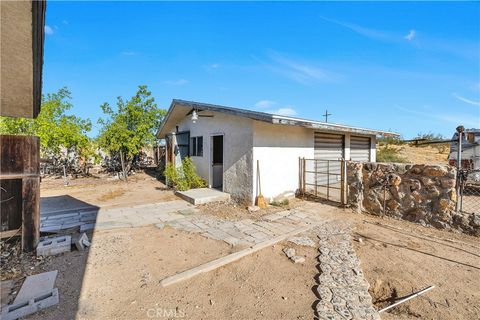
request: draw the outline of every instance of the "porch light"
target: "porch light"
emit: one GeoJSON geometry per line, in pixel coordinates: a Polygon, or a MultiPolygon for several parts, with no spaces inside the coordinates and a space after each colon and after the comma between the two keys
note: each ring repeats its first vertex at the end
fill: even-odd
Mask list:
{"type": "Polygon", "coordinates": [[[195,109],[192,113],[192,115],[191,119],[193,123],[197,123],[196,122],[198,119],[198,115],[195,109]]]}

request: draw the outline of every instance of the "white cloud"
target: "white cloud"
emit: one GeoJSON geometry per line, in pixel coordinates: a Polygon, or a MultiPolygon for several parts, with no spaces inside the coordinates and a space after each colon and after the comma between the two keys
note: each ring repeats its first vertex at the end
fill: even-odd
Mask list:
{"type": "Polygon", "coordinates": [[[414,39],[416,35],[416,31],[412,29],[413,30],[410,30],[408,34],[404,37],[406,40],[410,41],[414,39]]]}
{"type": "Polygon", "coordinates": [[[301,84],[308,85],[317,82],[334,82],[340,79],[338,75],[330,71],[308,62],[287,58],[275,52],[274,52],[268,56],[274,63],[273,65],[269,65],[268,68],[272,71],[288,78],[301,84]]]}
{"type": "Polygon", "coordinates": [[[127,56],[131,56],[136,55],[136,52],[132,51],[125,51],[121,52],[121,54],[127,56]]]}
{"type": "Polygon", "coordinates": [[[270,108],[277,104],[276,103],[275,101],[267,100],[261,100],[257,102],[256,102],[254,106],[258,108],[270,108]]]}
{"type": "Polygon", "coordinates": [[[189,81],[185,79],[180,79],[176,80],[167,80],[163,82],[168,85],[173,85],[180,86],[185,85],[189,83],[189,81]]]}
{"type": "Polygon", "coordinates": [[[69,23],[67,20],[63,20],[62,22],[64,25],[68,25],[69,23]]]}
{"type": "Polygon", "coordinates": [[[456,93],[451,94],[457,99],[468,104],[479,106],[480,106],[480,101],[476,101],[465,98],[461,96],[456,93]]]}
{"type": "Polygon", "coordinates": [[[321,16],[319,17],[326,21],[340,26],[368,38],[381,41],[388,43],[394,43],[398,44],[402,42],[415,40],[411,45],[415,44],[415,48],[422,50],[445,52],[450,54],[465,58],[478,60],[478,55],[479,45],[478,41],[464,41],[456,39],[451,39],[435,38],[422,33],[420,38],[417,31],[412,29],[406,36],[401,33],[383,30],[379,30],[358,25],[353,23],[335,20],[321,16]]]}
{"type": "Polygon", "coordinates": [[[451,114],[441,113],[425,110],[427,111],[418,111],[418,109],[410,109],[397,106],[396,108],[402,111],[412,114],[420,116],[423,118],[428,118],[433,119],[439,122],[450,123],[456,126],[461,124],[470,127],[478,127],[478,122],[480,119],[476,116],[455,113],[451,114]]]}
{"type": "Polygon", "coordinates": [[[291,107],[283,107],[285,108],[280,108],[275,110],[271,110],[267,112],[278,115],[289,116],[294,116],[298,113],[291,107]]]}
{"type": "Polygon", "coordinates": [[[51,26],[45,25],[45,34],[50,35],[54,34],[54,30],[50,27],[51,26]]]}
{"type": "Polygon", "coordinates": [[[213,64],[212,65],[211,63],[210,68],[215,69],[219,68],[220,66],[220,64],[216,63],[213,64]]]}
{"type": "Polygon", "coordinates": [[[393,36],[391,34],[384,31],[378,30],[371,28],[364,27],[353,23],[341,21],[336,20],[321,16],[320,17],[320,18],[331,23],[333,23],[348,29],[356,33],[369,38],[381,40],[387,40],[393,36]]]}

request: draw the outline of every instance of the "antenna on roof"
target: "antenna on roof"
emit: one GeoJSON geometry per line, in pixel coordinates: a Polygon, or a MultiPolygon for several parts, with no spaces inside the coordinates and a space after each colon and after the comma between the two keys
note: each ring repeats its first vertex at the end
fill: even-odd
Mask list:
{"type": "Polygon", "coordinates": [[[328,112],[327,108],[324,115],[322,115],[326,118],[325,119],[326,124],[328,121],[328,116],[333,115],[329,113],[328,112]]]}

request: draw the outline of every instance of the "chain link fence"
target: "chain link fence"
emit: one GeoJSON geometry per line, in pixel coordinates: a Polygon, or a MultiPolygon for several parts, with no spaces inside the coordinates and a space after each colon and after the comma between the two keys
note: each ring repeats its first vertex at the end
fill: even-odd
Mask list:
{"type": "Polygon", "coordinates": [[[480,213],[480,169],[463,169],[458,171],[458,191],[459,195],[458,204],[458,210],[461,212],[471,214],[476,213],[480,213]]]}

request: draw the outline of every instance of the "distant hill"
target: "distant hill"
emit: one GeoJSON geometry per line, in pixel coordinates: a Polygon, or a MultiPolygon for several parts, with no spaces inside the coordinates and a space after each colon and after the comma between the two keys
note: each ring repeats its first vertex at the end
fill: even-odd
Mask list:
{"type": "Polygon", "coordinates": [[[421,164],[448,164],[448,158],[450,149],[448,145],[440,145],[416,147],[406,144],[396,145],[398,144],[386,144],[378,145],[377,143],[377,157],[382,154],[382,149],[383,151],[386,147],[390,152],[394,150],[398,157],[403,158],[404,162],[408,163],[421,164]]]}

